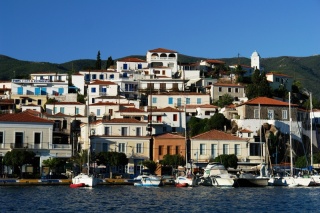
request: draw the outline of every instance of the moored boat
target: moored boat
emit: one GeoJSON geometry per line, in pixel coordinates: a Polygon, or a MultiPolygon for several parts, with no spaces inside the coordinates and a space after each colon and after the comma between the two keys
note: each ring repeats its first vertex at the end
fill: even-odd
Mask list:
{"type": "Polygon", "coordinates": [[[85,187],[85,184],[83,183],[78,183],[76,184],[70,184],[70,187],[73,188],[85,187]]]}
{"type": "Polygon", "coordinates": [[[223,164],[216,162],[210,162],[206,167],[204,171],[204,175],[200,178],[200,185],[205,185],[221,187],[231,187],[234,185],[234,181],[236,177],[235,175],[229,174],[225,167],[224,168],[223,164]]]}
{"type": "Polygon", "coordinates": [[[134,186],[162,186],[163,184],[161,177],[159,177],[155,175],[141,175],[141,180],[138,182],[134,182],[134,186]]]}
{"type": "Polygon", "coordinates": [[[92,175],[84,174],[85,173],[80,173],[80,174],[72,178],[72,184],[84,184],[85,186],[92,187],[97,186],[100,181],[100,180],[92,175]]]}
{"type": "Polygon", "coordinates": [[[175,186],[178,187],[191,187],[196,185],[195,183],[195,179],[193,175],[189,176],[178,176],[175,180],[175,186]]]}

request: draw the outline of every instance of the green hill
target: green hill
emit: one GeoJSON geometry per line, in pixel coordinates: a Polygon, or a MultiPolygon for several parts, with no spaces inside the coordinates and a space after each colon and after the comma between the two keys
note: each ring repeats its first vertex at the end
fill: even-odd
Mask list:
{"type": "MultiPolygon", "coordinates": [[[[267,73],[272,71],[278,72],[292,76],[295,80],[300,81],[305,88],[313,93],[316,98],[320,99],[320,81],[320,54],[315,56],[303,57],[293,57],[285,56],[270,58],[265,58],[261,59],[261,65],[267,73]]],[[[30,73],[43,72],[57,72],[61,73],[76,72],[80,70],[86,70],[95,66],[95,60],[87,59],[76,60],[59,64],[44,62],[32,62],[19,60],[2,55],[0,55],[0,80],[9,80],[13,78],[26,78],[30,73]]],[[[250,59],[242,57],[240,58],[221,58],[216,60],[222,60],[228,65],[233,65],[238,63],[250,66],[250,59]]],[[[190,63],[205,59],[205,58],[189,56],[179,54],[179,62],[184,63],[190,63]]],[[[129,57],[134,57],[146,60],[145,56],[137,55],[126,56],[129,57]]],[[[105,67],[106,61],[102,61],[102,67],[105,67]]]]}

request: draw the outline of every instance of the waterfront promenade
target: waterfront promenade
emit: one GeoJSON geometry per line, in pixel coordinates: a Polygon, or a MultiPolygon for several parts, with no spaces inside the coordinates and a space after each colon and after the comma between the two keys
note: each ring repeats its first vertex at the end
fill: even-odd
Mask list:
{"type": "MultiPolygon", "coordinates": [[[[50,186],[55,185],[69,185],[73,182],[72,181],[71,179],[21,179],[7,178],[4,178],[0,179],[0,186],[23,186],[42,185],[46,185],[50,186]]],[[[98,184],[101,185],[133,185],[133,183],[131,183],[127,182],[127,179],[115,179],[105,178],[107,179],[102,179],[102,181],[98,184]]]]}

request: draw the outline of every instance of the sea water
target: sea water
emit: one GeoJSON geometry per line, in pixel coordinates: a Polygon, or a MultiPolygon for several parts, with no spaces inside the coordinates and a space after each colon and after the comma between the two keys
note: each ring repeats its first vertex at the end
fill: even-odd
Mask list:
{"type": "Polygon", "coordinates": [[[182,188],[177,188],[173,186],[153,187],[117,186],[109,186],[104,185],[93,188],[71,188],[68,186],[0,186],[0,212],[62,212],[66,213],[71,212],[145,212],[149,213],[158,212],[278,212],[320,212],[319,203],[320,187],[293,188],[287,187],[270,187],[252,188],[248,187],[238,188],[219,188],[202,186],[182,188]]]}

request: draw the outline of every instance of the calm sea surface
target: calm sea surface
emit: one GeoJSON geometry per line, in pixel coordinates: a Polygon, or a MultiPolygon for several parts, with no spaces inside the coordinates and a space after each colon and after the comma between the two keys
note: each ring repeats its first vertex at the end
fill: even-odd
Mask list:
{"type": "Polygon", "coordinates": [[[69,186],[0,186],[0,212],[62,212],[66,213],[71,212],[145,212],[149,213],[158,212],[320,212],[319,202],[320,200],[320,187],[297,188],[279,187],[253,188],[220,188],[200,186],[189,188],[176,188],[172,186],[168,186],[152,188],[129,186],[107,186],[103,185],[95,188],[69,188],[69,186]]]}

